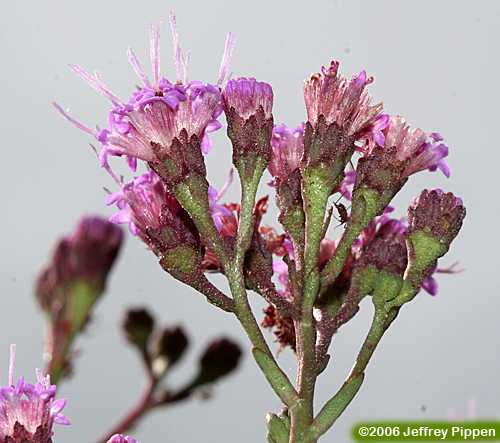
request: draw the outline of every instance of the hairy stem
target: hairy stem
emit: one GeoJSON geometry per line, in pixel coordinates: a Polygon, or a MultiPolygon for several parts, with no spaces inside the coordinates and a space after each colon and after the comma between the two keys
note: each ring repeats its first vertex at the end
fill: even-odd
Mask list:
{"type": "Polygon", "coordinates": [[[333,256],[323,269],[321,277],[321,286],[326,290],[327,287],[335,281],[342,271],[349,256],[353,243],[360,234],[363,228],[362,225],[349,222],[347,225],[333,256]]]}
{"type": "Polygon", "coordinates": [[[262,357],[259,353],[265,353],[266,359],[256,358],[258,364],[278,396],[289,406],[295,403],[297,395],[293,386],[278,365],[270,349],[254,316],[246,292],[243,269],[245,255],[250,245],[254,228],[254,207],[256,193],[264,167],[263,162],[255,168],[250,180],[245,180],[247,171],[240,171],[242,186],[242,193],[239,226],[235,246],[234,259],[223,261],[224,268],[235,303],[235,313],[253,345],[259,351],[254,352],[254,356],[258,355],[262,357]],[[261,363],[265,360],[265,364],[261,363]]]}
{"type": "Polygon", "coordinates": [[[320,277],[318,259],[323,231],[323,226],[327,203],[331,188],[324,179],[322,170],[313,170],[308,171],[304,174],[303,197],[306,217],[305,238],[306,245],[304,256],[304,288],[300,305],[300,318],[295,323],[297,334],[297,352],[299,363],[297,378],[298,391],[300,400],[296,407],[290,409],[291,417],[291,428],[290,443],[302,443],[311,440],[306,440],[307,431],[313,419],[314,409],[314,393],[317,374],[317,366],[315,349],[316,343],[316,329],[313,314],[313,308],[320,286],[320,277]]]}
{"type": "Polygon", "coordinates": [[[355,366],[351,371],[347,379],[337,393],[326,403],[317,416],[309,429],[309,436],[313,439],[317,439],[331,428],[337,419],[352,401],[359,390],[363,381],[365,370],[372,356],[384,333],[397,314],[397,310],[388,311],[376,308],[373,320],[370,329],[358,354],[355,366]]]}

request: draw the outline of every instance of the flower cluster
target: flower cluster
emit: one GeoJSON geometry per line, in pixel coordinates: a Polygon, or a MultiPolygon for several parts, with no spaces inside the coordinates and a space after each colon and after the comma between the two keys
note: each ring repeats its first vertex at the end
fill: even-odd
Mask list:
{"type": "MultiPolygon", "coordinates": [[[[65,118],[101,142],[101,163],[121,189],[109,195],[107,202],[119,209],[111,221],[126,224],[158,257],[162,268],[178,280],[203,293],[211,304],[236,315],[252,342],[254,358],[291,414],[291,425],[287,417],[272,416],[269,422],[269,441],[316,441],[336,419],[332,411],[343,410],[359,389],[367,365],[381,337],[399,314],[401,307],[415,297],[422,288],[435,295],[437,262],[448,250],[462,224],[466,212],[460,199],[440,190],[424,191],[409,209],[408,221],[391,217],[391,201],[412,175],[425,170],[451,175],[446,160],[449,151],[440,134],[412,128],[402,117],[385,114],[382,103],[372,99],[367,89],[374,80],[363,71],[350,78],[341,75],[337,60],[310,77],[304,84],[305,120],[295,128],[274,123],[273,108],[275,99],[272,85],[247,76],[228,80],[229,62],[234,46],[234,37],[229,34],[216,83],[187,79],[187,59],[180,47],[174,15],[170,18],[177,76],[170,80],[160,75],[159,28],[151,28],[152,81],[131,49],[128,57],[142,83],[126,103],[110,91],[98,74],[91,75],[78,66],[72,69],[112,102],[107,128],[91,130],[55,105],[65,118]],[[312,403],[315,381],[328,363],[328,350],[336,331],[357,313],[362,298],[370,296],[375,308],[373,325],[348,379],[333,400],[334,406],[323,409],[313,423],[312,403]],[[210,146],[208,134],[220,128],[219,116],[224,112],[227,123],[227,134],[232,143],[232,160],[241,182],[241,202],[222,202],[233,173],[219,192],[208,183],[205,158],[210,146]],[[261,326],[273,331],[281,347],[289,346],[296,351],[298,362],[298,386],[294,388],[273,357],[248,300],[249,289],[261,295],[268,303],[261,326]],[[281,231],[264,225],[269,198],[257,196],[259,185],[266,170],[271,174],[270,189],[275,192],[281,231]],[[141,160],[148,171],[126,183],[114,173],[108,161],[109,156],[124,156],[134,171],[141,160]],[[227,278],[231,295],[227,295],[206,278],[207,272],[220,272],[227,278]],[[330,238],[342,226],[342,236],[330,238]],[[340,223],[331,228],[333,218],[340,223]]],[[[208,383],[232,369],[240,353],[225,341],[214,344],[200,360],[200,384],[208,383]],[[228,357],[226,369],[219,365],[223,355],[228,357]]],[[[154,326],[144,313],[136,312],[127,325],[127,337],[148,358],[148,342],[154,326]]],[[[187,345],[178,331],[167,331],[162,342],[167,360],[174,361],[187,345]]]]}

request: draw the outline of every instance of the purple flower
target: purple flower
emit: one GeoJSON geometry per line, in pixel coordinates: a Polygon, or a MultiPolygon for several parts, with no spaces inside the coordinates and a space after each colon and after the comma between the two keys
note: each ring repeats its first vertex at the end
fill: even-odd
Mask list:
{"type": "Polygon", "coordinates": [[[123,434],[115,434],[109,439],[107,443],[139,443],[137,440],[131,437],[122,435],[123,434]]]}
{"type": "Polygon", "coordinates": [[[176,199],[167,191],[164,184],[154,171],[150,171],[135,178],[130,182],[122,185],[121,190],[115,193],[109,195],[106,201],[107,205],[116,205],[119,211],[110,218],[110,222],[121,224],[128,224],[132,234],[141,236],[141,238],[147,238],[149,229],[159,229],[162,221],[162,211],[166,207],[175,215],[180,208],[180,206],[176,199]]]}
{"type": "Polygon", "coordinates": [[[299,169],[300,164],[304,151],[304,124],[302,123],[297,127],[292,129],[283,124],[274,126],[271,140],[272,152],[271,160],[268,167],[270,172],[273,177],[278,177],[285,180],[290,174],[299,169]]]}
{"type": "Polygon", "coordinates": [[[433,274],[427,276],[424,280],[422,284],[422,288],[431,295],[433,296],[437,295],[438,291],[438,283],[436,279],[434,278],[433,274]]]}
{"type": "Polygon", "coordinates": [[[69,425],[69,421],[61,412],[66,404],[66,399],[55,400],[56,386],[50,384],[50,376],[42,376],[41,372],[37,371],[37,382],[33,384],[27,383],[22,376],[14,386],[15,345],[11,345],[11,354],[8,385],[0,388],[0,441],[7,443],[52,443],[53,424],[69,425]]]}
{"type": "Polygon", "coordinates": [[[366,86],[372,83],[373,79],[368,77],[364,70],[350,80],[338,75],[339,61],[332,61],[328,68],[323,67],[320,73],[314,74],[304,85],[304,95],[307,112],[308,120],[313,127],[317,125],[318,121],[321,116],[325,118],[327,125],[335,124],[342,128],[347,135],[359,140],[369,134],[374,130],[378,141],[382,141],[379,133],[385,119],[381,116],[382,104],[371,105],[371,98],[366,90],[366,86]]]}
{"type": "Polygon", "coordinates": [[[230,237],[235,237],[238,227],[238,221],[234,211],[230,209],[227,205],[220,203],[220,202],[232,183],[234,175],[234,170],[231,169],[227,179],[220,191],[219,191],[214,187],[210,185],[208,189],[208,195],[209,205],[212,217],[217,230],[225,236],[230,237]]]}
{"type": "Polygon", "coordinates": [[[353,189],[356,179],[356,170],[352,170],[345,172],[344,178],[341,183],[333,192],[340,193],[341,197],[346,199],[352,202],[352,195],[353,189]]]}
{"type": "Polygon", "coordinates": [[[256,113],[260,108],[264,113],[265,119],[269,119],[272,115],[273,97],[272,87],[267,83],[259,82],[254,78],[248,78],[242,77],[228,82],[223,92],[224,106],[227,114],[232,107],[241,118],[245,120],[256,113]]]}
{"type": "Polygon", "coordinates": [[[221,128],[218,118],[222,110],[221,96],[219,88],[227,79],[229,62],[234,48],[234,37],[229,33],[219,73],[218,85],[214,85],[195,80],[191,81],[187,80],[188,58],[184,56],[180,47],[176,27],[175,16],[171,13],[170,20],[174,46],[174,58],[177,76],[176,82],[172,83],[160,75],[160,46],[158,26],[151,26],[151,41],[150,54],[153,77],[151,81],[134,52],[129,48],[128,53],[129,61],[142,83],[127,101],[123,101],[109,89],[98,73],[91,74],[79,66],[71,65],[72,70],[96,90],[110,100],[112,107],[109,113],[107,128],[102,129],[98,127],[94,130],[84,125],[72,117],[58,105],[54,104],[57,110],[69,121],[77,127],[95,137],[102,145],[100,156],[101,166],[108,168],[108,155],[125,156],[129,157],[129,165],[135,170],[136,158],[150,162],[168,154],[174,139],[180,137],[181,132],[185,130],[187,138],[196,137],[201,141],[201,150],[206,153],[211,145],[207,134],[221,128]]]}
{"type": "Polygon", "coordinates": [[[413,174],[426,169],[433,171],[437,169],[441,170],[446,177],[449,177],[450,171],[444,158],[448,155],[448,147],[443,143],[443,139],[439,134],[435,133],[427,134],[419,128],[411,129],[404,119],[399,116],[391,116],[385,135],[385,148],[396,148],[395,155],[396,159],[402,162],[406,162],[406,166],[403,172],[404,177],[408,177],[413,174]]]}

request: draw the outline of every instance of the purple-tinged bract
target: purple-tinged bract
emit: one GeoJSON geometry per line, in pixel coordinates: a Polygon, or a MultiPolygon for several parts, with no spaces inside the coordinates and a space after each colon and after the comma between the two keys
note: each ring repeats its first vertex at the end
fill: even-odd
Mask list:
{"type": "Polygon", "coordinates": [[[462,225],[463,220],[466,214],[466,210],[461,199],[450,193],[446,193],[439,189],[433,190],[424,190],[417,199],[414,200],[408,211],[409,229],[410,233],[421,231],[428,232],[441,243],[449,246],[458,233],[462,225]]]}

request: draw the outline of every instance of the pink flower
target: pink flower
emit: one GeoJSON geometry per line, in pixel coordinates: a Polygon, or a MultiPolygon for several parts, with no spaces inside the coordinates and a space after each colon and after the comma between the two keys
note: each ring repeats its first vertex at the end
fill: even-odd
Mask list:
{"type": "Polygon", "coordinates": [[[103,129],[91,129],[72,117],[57,104],[53,104],[61,114],[76,127],[93,136],[102,144],[100,159],[102,167],[108,167],[107,155],[124,156],[129,157],[129,165],[135,170],[137,158],[149,162],[157,160],[159,156],[168,155],[174,139],[179,138],[182,131],[186,132],[187,138],[195,137],[201,141],[200,148],[205,154],[212,147],[207,134],[221,128],[218,118],[222,111],[220,88],[227,80],[229,63],[234,47],[234,37],[230,33],[227,39],[218,79],[216,85],[188,79],[188,57],[184,56],[179,44],[175,16],[171,14],[170,21],[174,46],[174,60],[176,68],[176,82],[173,83],[160,75],[160,34],[158,26],[151,26],[151,41],[150,54],[153,79],[149,78],[132,49],[127,50],[129,61],[140,80],[141,84],[127,102],[122,100],[108,88],[98,73],[92,74],[77,65],[71,65],[71,69],[97,91],[106,97],[111,103],[107,127],[103,129]]]}
{"type": "MultiPolygon", "coordinates": [[[[339,75],[339,61],[332,61],[328,68],[323,67],[320,73],[314,74],[304,85],[304,95],[309,123],[314,127],[322,115],[329,126],[334,123],[345,131],[346,135],[351,136],[358,140],[370,133],[374,127],[377,134],[383,126],[384,118],[381,119],[382,103],[371,105],[371,98],[366,90],[366,86],[372,83],[373,79],[368,77],[365,71],[361,71],[358,75],[349,80],[339,75]]],[[[377,135],[377,140],[381,141],[381,137],[377,135]]]]}
{"type": "Polygon", "coordinates": [[[272,152],[271,160],[268,167],[270,172],[273,177],[278,177],[285,180],[291,173],[299,169],[300,164],[304,151],[304,124],[302,123],[297,127],[292,129],[283,124],[274,126],[271,140],[272,152]]]}
{"type": "Polygon", "coordinates": [[[37,371],[37,382],[33,384],[27,383],[22,376],[14,386],[15,345],[11,345],[11,355],[8,385],[0,388],[0,441],[12,443],[52,443],[53,424],[69,425],[69,421],[61,412],[66,404],[66,399],[55,400],[56,386],[50,384],[50,376],[42,376],[41,372],[37,371]]]}
{"type": "Polygon", "coordinates": [[[395,155],[396,159],[407,164],[403,172],[405,177],[426,169],[433,171],[440,169],[447,178],[451,174],[444,158],[448,155],[448,147],[443,143],[443,139],[439,134],[435,133],[427,134],[419,128],[412,129],[401,116],[392,116],[385,132],[385,148],[396,148],[395,155]]]}

